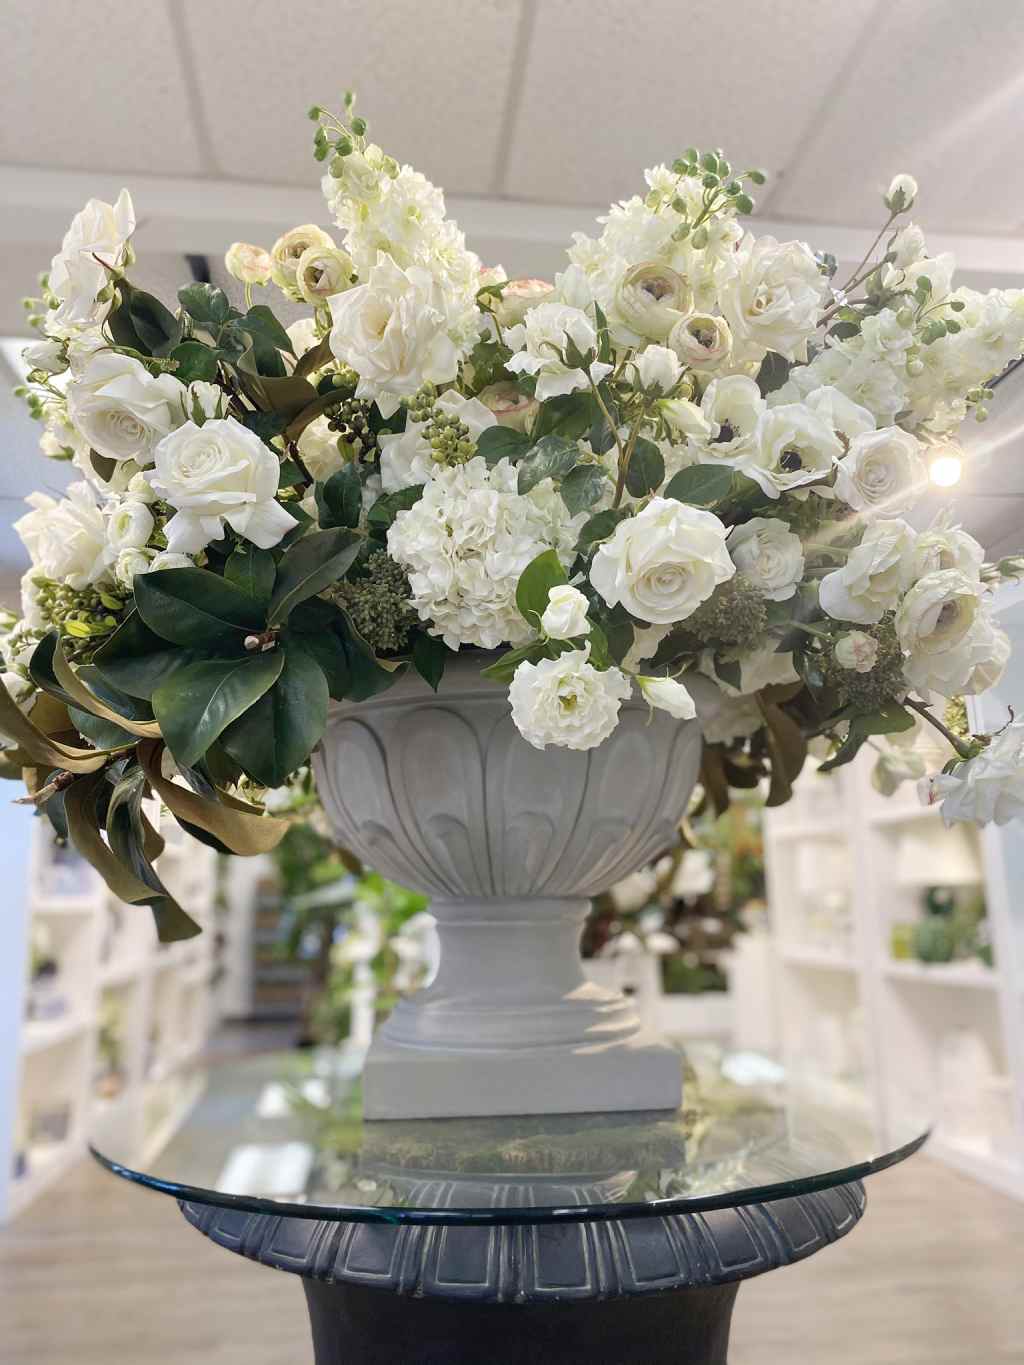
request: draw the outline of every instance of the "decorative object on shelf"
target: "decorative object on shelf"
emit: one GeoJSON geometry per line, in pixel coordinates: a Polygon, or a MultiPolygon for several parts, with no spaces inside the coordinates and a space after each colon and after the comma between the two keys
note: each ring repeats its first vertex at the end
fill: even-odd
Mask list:
{"type": "Polygon", "coordinates": [[[62,1017],[68,1010],[68,997],[61,983],[60,964],[55,952],[52,932],[47,924],[37,918],[30,927],[30,977],[26,1002],[26,1016],[31,1020],[51,1020],[62,1017]]]}
{"type": "Polygon", "coordinates": [[[173,310],[133,284],[135,209],[126,190],[113,205],[92,199],[73,222],[42,284],[26,398],[46,427],[42,447],[82,473],[61,501],[36,492],[17,527],[30,556],[21,619],[6,622],[0,720],[39,804],[127,903],[150,906],[165,942],[200,929],[153,867],[163,842],[142,804],[150,794],[223,850],[264,853],[283,835],[259,798],[308,762],[313,749],[336,830],[395,878],[436,894],[445,953],[430,1003],[399,1005],[368,1074],[371,1106],[431,1104],[433,1113],[507,1104],[509,1079],[547,1108],[565,1077],[540,1051],[542,1037],[579,1070],[559,1102],[589,1107],[625,1061],[624,1105],[674,1104],[664,1047],[641,1036],[627,1004],[588,992],[574,955],[582,901],[672,843],[696,773],[713,808],[765,781],[772,806],[787,801],[813,735],[829,750],[822,772],[847,763],[871,736],[907,731],[923,715],[948,738],[957,760],[926,787],[949,819],[1003,820],[1024,806],[1016,769],[1024,723],[978,736],[922,698],[974,693],[1001,675],[1010,642],[988,613],[989,586],[1022,570],[1018,558],[986,565],[981,545],[942,519],[921,533],[904,520],[968,410],[984,417],[988,380],[1024,350],[1024,306],[1013,292],[953,289],[951,259],[931,256],[907,216],[918,190],[909,175],[892,181],[876,246],[849,279],[834,284],[835,258],[743,228],[764,174],[694,148],[646,173],[643,193],[612,207],[597,240],[579,233],[555,282],[511,281],[468,251],[438,189],[374,145],[348,97],[341,116],[315,106],[314,151],[341,242],[311,223],[287,231],[270,250],[236,242],[225,263],[244,290],[243,308],[209,283],[185,284],[173,310]],[[252,291],[272,284],[309,313],[287,330],[252,291]],[[396,1079],[387,1102],[378,1083],[388,1045],[396,1079]],[[493,897],[503,901],[499,923],[471,918],[493,897]],[[486,1041],[502,1066],[477,1066],[486,1041]],[[508,817],[513,836],[495,826],[492,803],[508,817]]]}

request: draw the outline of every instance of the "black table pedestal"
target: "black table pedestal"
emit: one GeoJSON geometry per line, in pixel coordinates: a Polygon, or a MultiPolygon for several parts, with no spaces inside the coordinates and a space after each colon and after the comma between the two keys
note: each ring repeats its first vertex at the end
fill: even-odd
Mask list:
{"type": "Polygon", "coordinates": [[[571,1365],[726,1365],[731,1313],[740,1281],[815,1254],[853,1229],[866,1208],[863,1185],[855,1183],[777,1201],[669,1217],[583,1223],[449,1227],[322,1221],[243,1212],[182,1201],[185,1219],[219,1245],[262,1264],[302,1276],[311,1318],[316,1365],[539,1365],[548,1361],[571,1365]]]}

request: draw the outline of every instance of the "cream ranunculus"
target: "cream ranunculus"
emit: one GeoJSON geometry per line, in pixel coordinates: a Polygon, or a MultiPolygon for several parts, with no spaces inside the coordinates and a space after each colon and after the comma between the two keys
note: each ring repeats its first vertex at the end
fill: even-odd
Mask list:
{"type": "Polygon", "coordinates": [[[692,309],[693,297],[687,281],[676,271],[660,262],[642,262],[626,270],[615,292],[613,310],[613,321],[620,321],[639,339],[665,340],[681,317],[692,309]]]}
{"type": "Polygon", "coordinates": [[[736,253],[733,272],[725,278],[721,291],[721,308],[731,328],[735,347],[754,356],[772,351],[790,360],[806,361],[808,341],[816,331],[821,311],[824,282],[815,257],[806,243],[795,241],[780,244],[770,236],[755,238],[748,233],[736,253]]]}
{"type": "Polygon", "coordinates": [[[555,293],[554,287],[550,282],[536,278],[524,278],[510,280],[501,291],[495,311],[502,326],[507,327],[513,326],[522,322],[527,312],[540,304],[552,301],[555,293]]]}
{"type": "Polygon", "coordinates": [[[187,390],[175,377],[169,374],[152,375],[139,360],[103,348],[91,354],[67,389],[69,418],[90,447],[106,458],[121,461],[131,459],[141,466],[151,465],[156,445],[185,419],[187,390]]]}
{"type": "Polygon", "coordinates": [[[333,295],[351,288],[355,277],[353,261],[348,253],[338,247],[313,245],[304,252],[297,262],[295,276],[296,288],[305,301],[314,306],[324,303],[333,295]]]}
{"type": "Polygon", "coordinates": [[[645,676],[637,676],[636,681],[645,699],[655,708],[664,710],[677,719],[692,720],[697,714],[695,703],[689,691],[681,682],[669,677],[645,676]]]}
{"type": "Polygon", "coordinates": [[[290,297],[297,301],[303,300],[297,282],[298,264],[304,253],[311,248],[333,249],[335,244],[330,235],[316,225],[306,224],[290,230],[277,239],[270,251],[272,264],[271,277],[274,283],[290,297]]]}
{"type": "Polygon", "coordinates": [[[498,424],[524,432],[530,428],[539,409],[539,404],[536,399],[520,391],[516,385],[507,381],[501,381],[487,387],[478,395],[479,401],[493,413],[498,424]]]}
{"type": "Polygon", "coordinates": [[[158,572],[168,569],[194,567],[194,561],[190,556],[180,552],[164,551],[154,556],[149,565],[149,572],[158,572]]]}
{"type": "Polygon", "coordinates": [[[356,396],[375,400],[385,419],[395,413],[403,396],[411,396],[427,382],[442,384],[455,379],[460,353],[448,334],[448,302],[442,286],[424,269],[414,266],[402,271],[389,256],[381,255],[365,283],[329,299],[333,322],[329,343],[334,356],[355,370],[360,378],[356,396]]]}
{"type": "Polygon", "coordinates": [[[862,631],[852,631],[838,638],[834,647],[834,656],[837,664],[842,668],[862,673],[870,672],[876,663],[879,646],[875,638],[862,631]]]}
{"type": "Polygon", "coordinates": [[[591,565],[590,580],[609,607],[621,603],[634,617],[656,625],[684,621],[724,581],[734,576],[735,568],[726,546],[727,529],[714,514],[669,499],[654,497],[641,512],[620,522],[611,537],[600,546],[591,565]]]}
{"type": "Polygon", "coordinates": [[[593,749],[610,736],[617,724],[621,702],[631,696],[630,680],[616,667],[600,671],[589,663],[589,646],[581,650],[567,651],[554,660],[545,659],[536,664],[524,662],[517,667],[509,691],[513,721],[524,739],[535,748],[544,749],[548,744],[579,750],[593,749]]]}
{"type": "Polygon", "coordinates": [[[735,527],[729,535],[728,548],[738,574],[760,590],[767,600],[782,601],[792,597],[803,575],[804,559],[801,541],[783,521],[773,518],[756,517],[735,527]]]}
{"type": "Polygon", "coordinates": [[[723,366],[730,358],[732,347],[732,335],[725,318],[699,313],[682,318],[673,325],[668,337],[667,344],[686,366],[698,371],[713,370],[723,366]]]}
{"type": "Polygon", "coordinates": [[[830,425],[803,404],[795,403],[778,406],[765,413],[758,430],[756,453],[750,462],[743,465],[743,472],[757,483],[770,498],[778,498],[782,493],[805,484],[826,479],[844,449],[830,425]]]}
{"type": "Polygon", "coordinates": [[[599,382],[611,372],[612,365],[594,360],[589,364],[589,375],[581,368],[566,364],[562,358],[569,338],[582,355],[596,354],[597,336],[594,325],[581,309],[565,304],[552,302],[538,305],[526,314],[523,322],[505,332],[505,342],[515,352],[505,366],[511,372],[536,376],[536,397],[540,401],[588,387],[590,381],[599,382]]]}
{"type": "Polygon", "coordinates": [[[911,527],[901,519],[879,520],[868,526],[860,544],[850,552],[846,564],[823,577],[819,589],[820,606],[833,619],[860,624],[877,624],[886,612],[895,607],[903,590],[911,580],[910,568],[916,536],[911,527]]]}
{"type": "Polygon", "coordinates": [[[865,516],[889,516],[906,512],[918,501],[927,482],[925,468],[919,453],[920,445],[914,436],[894,425],[856,435],[850,442],[847,453],[838,461],[835,488],[840,499],[865,516]]]}
{"type": "Polygon", "coordinates": [[[190,421],[165,438],[156,449],[152,488],[177,510],[165,527],[169,551],[193,554],[224,535],[224,523],[262,549],[274,546],[295,526],[295,521],[276,500],[280,469],[277,455],[255,434],[232,418],[208,421],[200,427],[190,421]]]}
{"type": "Polygon", "coordinates": [[[915,687],[942,690],[942,682],[950,683],[950,665],[958,677],[961,669],[959,648],[969,635],[979,613],[980,601],[978,585],[955,570],[941,570],[918,580],[907,592],[896,611],[895,626],[898,639],[908,658],[905,668],[907,678],[915,687]]]}
{"type": "Polygon", "coordinates": [[[244,284],[264,286],[270,284],[274,263],[270,254],[264,247],[242,242],[235,242],[229,248],[224,257],[225,268],[233,278],[244,284]]]}
{"type": "Polygon", "coordinates": [[[548,637],[558,640],[571,640],[590,634],[591,625],[587,618],[588,602],[586,597],[576,588],[566,584],[553,587],[549,592],[547,605],[541,617],[541,629],[548,637]]]}
{"type": "Polygon", "coordinates": [[[52,260],[47,282],[48,291],[58,299],[58,307],[47,318],[47,331],[63,333],[98,327],[109,311],[109,300],[97,303],[97,295],[106,289],[111,277],[104,265],[116,268],[122,263],[125,247],[135,229],[134,209],[128,190],[122,190],[114,206],[94,198],[75,216],[64,237],[60,251],[52,260]]]}
{"type": "Polygon", "coordinates": [[[33,509],[14,523],[14,529],[23,541],[36,573],[78,590],[104,578],[107,573],[107,537],[104,517],[87,483],[79,482],[68,486],[67,497],[59,501],[41,492],[32,493],[25,501],[33,509]]]}
{"type": "Polygon", "coordinates": [[[994,736],[981,753],[956,767],[952,773],[923,779],[917,786],[922,800],[928,806],[940,800],[943,819],[948,827],[957,821],[1003,825],[1024,815],[1024,721],[1014,721],[994,736]]]}
{"type": "Polygon", "coordinates": [[[985,558],[985,550],[975,538],[958,527],[948,527],[935,523],[928,529],[918,535],[911,563],[912,575],[915,580],[933,572],[948,569],[956,569],[974,582],[980,582],[981,569],[985,558]]]}
{"type": "Polygon", "coordinates": [[[676,353],[665,346],[651,345],[635,354],[629,365],[634,383],[648,393],[667,395],[677,385],[682,373],[682,366],[676,353]]]}
{"type": "Polygon", "coordinates": [[[152,565],[153,553],[137,547],[126,547],[118,552],[113,562],[113,574],[116,581],[122,588],[130,590],[136,577],[149,571],[152,565]]]}

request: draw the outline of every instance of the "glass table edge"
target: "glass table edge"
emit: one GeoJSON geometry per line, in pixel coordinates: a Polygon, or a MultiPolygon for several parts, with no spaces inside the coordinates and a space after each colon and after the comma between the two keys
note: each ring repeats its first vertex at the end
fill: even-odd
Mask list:
{"type": "Polygon", "coordinates": [[[320,1205],[225,1193],[153,1177],[107,1157],[92,1143],[87,1144],[90,1154],[108,1173],[185,1203],[205,1205],[251,1214],[329,1222],[422,1226],[499,1226],[616,1221],[684,1215],[772,1202],[819,1192],[857,1182],[896,1165],[919,1152],[934,1131],[929,1125],[920,1135],[884,1154],[813,1176],[801,1177],[706,1196],[670,1197],[640,1202],[552,1207],[538,1206],[469,1208],[465,1209],[393,1208],[359,1205],[320,1205]]]}

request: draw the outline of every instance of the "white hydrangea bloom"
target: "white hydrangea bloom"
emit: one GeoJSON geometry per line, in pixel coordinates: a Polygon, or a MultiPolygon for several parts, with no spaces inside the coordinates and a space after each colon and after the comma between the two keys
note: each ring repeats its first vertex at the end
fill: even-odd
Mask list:
{"type": "Polygon", "coordinates": [[[518,472],[507,460],[498,461],[491,470],[479,455],[456,467],[437,466],[425,484],[423,495],[412,508],[399,512],[388,533],[388,553],[408,571],[413,603],[421,619],[453,650],[466,643],[488,649],[525,642],[533,632],[516,607],[515,594],[519,575],[537,555],[553,547],[566,565],[573,557],[577,532],[586,515],[572,519],[549,479],[523,495],[518,493],[518,472]]]}

